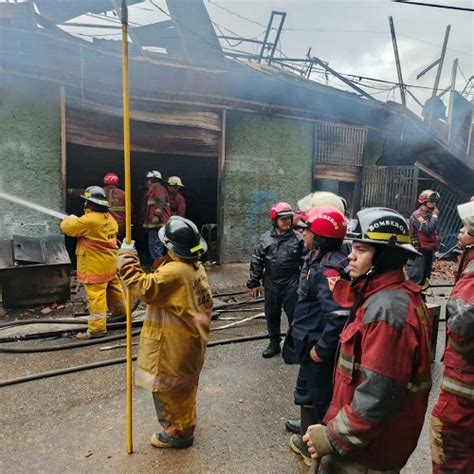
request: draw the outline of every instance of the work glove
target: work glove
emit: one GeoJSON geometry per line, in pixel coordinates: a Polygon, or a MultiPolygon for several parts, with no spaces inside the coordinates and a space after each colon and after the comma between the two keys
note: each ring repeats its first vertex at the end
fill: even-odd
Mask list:
{"type": "Polygon", "coordinates": [[[128,244],[124,238],[120,247],[120,252],[124,253],[127,252],[136,252],[135,245],[135,241],[133,240],[129,243],[128,244]]]}
{"type": "Polygon", "coordinates": [[[79,217],[73,214],[70,215],[66,217],[70,218],[74,218],[76,219],[79,217]]]}

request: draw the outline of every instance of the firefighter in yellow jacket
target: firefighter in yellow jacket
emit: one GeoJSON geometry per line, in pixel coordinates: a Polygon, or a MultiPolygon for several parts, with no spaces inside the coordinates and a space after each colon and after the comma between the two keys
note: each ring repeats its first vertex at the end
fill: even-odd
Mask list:
{"type": "Polygon", "coordinates": [[[208,249],[194,222],[174,215],[158,232],[160,240],[168,250],[168,254],[156,261],[154,273],[144,273],[133,245],[124,243],[119,251],[118,265],[120,277],[133,294],[147,303],[145,319],[140,338],[136,372],[136,383],[152,392],[159,423],[165,430],[152,435],[151,444],[159,448],[187,448],[193,444],[196,419],[196,401],[198,382],[204,359],[210,327],[212,304],[212,297],[205,270],[198,260],[200,255],[208,249]]]}
{"type": "Polygon", "coordinates": [[[103,337],[106,333],[106,324],[107,308],[111,313],[111,320],[121,319],[125,312],[125,305],[124,296],[120,282],[118,278],[116,265],[118,224],[108,211],[108,203],[103,189],[97,186],[90,186],[83,193],[85,214],[81,217],[71,216],[66,217],[61,223],[61,228],[65,235],[78,238],[76,247],[77,265],[77,280],[84,284],[88,302],[90,315],[88,321],[88,328],[86,332],[77,334],[77,339],[86,339],[97,337],[103,337]]]}

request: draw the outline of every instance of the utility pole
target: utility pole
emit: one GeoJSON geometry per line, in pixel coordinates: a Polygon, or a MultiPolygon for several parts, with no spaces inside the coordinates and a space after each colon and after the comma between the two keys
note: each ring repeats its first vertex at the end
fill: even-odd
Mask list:
{"type": "Polygon", "coordinates": [[[395,59],[397,70],[398,79],[403,110],[405,111],[406,107],[406,103],[405,90],[403,80],[401,67],[398,48],[394,24],[392,15],[389,19],[390,30],[395,59]]]}

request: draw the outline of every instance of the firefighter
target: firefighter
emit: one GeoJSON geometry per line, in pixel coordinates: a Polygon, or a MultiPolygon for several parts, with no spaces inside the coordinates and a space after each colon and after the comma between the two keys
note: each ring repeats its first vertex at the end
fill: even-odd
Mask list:
{"type": "Polygon", "coordinates": [[[179,176],[172,176],[168,178],[168,190],[170,201],[170,205],[171,215],[177,215],[184,218],[186,213],[186,202],[184,197],[181,193],[181,189],[185,187],[184,186],[179,176]]]}
{"type": "Polygon", "coordinates": [[[77,334],[77,339],[89,339],[106,335],[107,308],[111,313],[111,321],[123,319],[125,312],[125,304],[123,291],[117,276],[116,261],[118,224],[108,211],[109,204],[102,188],[97,186],[90,186],[84,192],[82,196],[84,200],[84,213],[83,217],[67,216],[61,223],[61,228],[65,235],[78,238],[76,247],[77,265],[77,280],[84,284],[90,312],[87,331],[77,334]]]}
{"type": "Polygon", "coordinates": [[[292,228],[294,213],[290,205],[284,202],[277,202],[271,209],[269,215],[272,222],[272,229],[263,234],[255,246],[250,265],[247,287],[251,290],[251,297],[256,298],[264,287],[265,309],[265,314],[270,342],[268,346],[262,353],[262,357],[270,358],[281,352],[280,343],[280,327],[282,306],[285,311],[289,325],[293,321],[293,317],[297,296],[298,281],[304,253],[304,243],[302,235],[292,228]]]}
{"type": "Polygon", "coordinates": [[[141,212],[141,221],[143,226],[147,231],[149,253],[152,260],[152,262],[164,255],[165,250],[163,245],[159,240],[157,231],[167,223],[170,217],[169,195],[167,190],[164,186],[164,182],[159,171],[153,170],[146,173],[146,192],[144,193],[141,212]]]}
{"type": "Polygon", "coordinates": [[[196,419],[196,401],[198,382],[204,359],[210,326],[212,305],[212,296],[205,271],[198,258],[207,251],[207,246],[193,222],[174,215],[158,232],[160,240],[168,250],[167,255],[155,263],[155,273],[144,273],[133,245],[123,243],[119,253],[118,264],[120,277],[132,294],[141,298],[147,305],[144,323],[140,338],[136,372],[136,383],[152,392],[158,419],[164,430],[151,436],[151,445],[160,448],[187,448],[193,444],[196,419]]]}
{"type": "Polygon", "coordinates": [[[399,212],[384,208],[368,208],[357,213],[358,223],[349,258],[349,270],[352,281],[339,280],[332,295],[342,307],[350,308],[349,320],[341,334],[338,360],[335,372],[333,397],[323,423],[310,426],[303,438],[313,458],[321,458],[321,472],[339,473],[374,472],[399,473],[415,448],[422,429],[431,384],[430,323],[427,309],[420,293],[420,287],[405,279],[403,268],[410,255],[417,255],[416,249],[411,245],[408,224],[399,212]]]}
{"type": "Polygon", "coordinates": [[[439,193],[429,190],[425,190],[419,195],[418,202],[420,204],[419,208],[412,214],[409,221],[410,225],[410,233],[413,246],[422,254],[410,260],[407,269],[408,279],[420,285],[428,284],[431,274],[434,250],[435,252],[439,247],[437,231],[439,214],[437,207],[440,197],[439,193]]]}
{"type": "Polygon", "coordinates": [[[306,247],[310,252],[305,261],[300,280],[293,324],[285,341],[285,346],[291,337],[296,357],[299,361],[300,367],[295,392],[295,404],[300,406],[301,420],[297,422],[301,434],[293,434],[290,439],[290,446],[293,451],[301,455],[307,464],[311,464],[311,458],[306,445],[302,439],[309,425],[322,422],[332,397],[332,377],[334,366],[334,361],[340,333],[347,319],[348,311],[341,308],[333,299],[332,292],[337,281],[342,277],[348,277],[347,270],[348,263],[346,254],[340,250],[347,230],[345,216],[333,206],[318,206],[307,211],[306,227],[303,234],[306,247]]]}
{"type": "Polygon", "coordinates": [[[447,345],[444,356],[444,370],[440,394],[431,416],[431,433],[432,467],[435,474],[448,472],[470,474],[474,472],[474,201],[458,206],[458,211],[464,225],[459,234],[459,245],[463,252],[455,280],[455,284],[447,304],[447,345]]]}
{"type": "Polygon", "coordinates": [[[118,188],[119,178],[117,174],[109,171],[103,178],[104,190],[106,198],[109,203],[109,211],[118,224],[118,239],[123,240],[125,233],[125,193],[122,189],[118,188]]]}

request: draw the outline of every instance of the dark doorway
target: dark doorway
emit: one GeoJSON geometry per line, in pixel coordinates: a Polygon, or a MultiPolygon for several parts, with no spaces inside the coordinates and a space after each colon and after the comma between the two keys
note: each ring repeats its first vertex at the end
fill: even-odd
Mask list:
{"type": "MultiPolygon", "coordinates": [[[[200,229],[206,224],[215,224],[217,217],[217,183],[218,161],[217,157],[180,155],[170,155],[139,152],[132,152],[131,157],[132,181],[132,202],[133,206],[132,225],[132,234],[139,250],[145,250],[144,237],[144,232],[140,224],[140,212],[146,172],[150,170],[157,170],[161,172],[165,180],[170,176],[176,175],[180,177],[185,187],[183,191],[187,206],[187,218],[193,220],[200,229]]],[[[76,145],[67,143],[67,188],[84,188],[91,185],[102,185],[103,176],[108,172],[116,172],[120,178],[120,187],[123,187],[123,155],[121,151],[76,145]]],[[[82,214],[82,199],[68,194],[66,205],[67,212],[78,215],[82,214]]]]}

